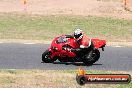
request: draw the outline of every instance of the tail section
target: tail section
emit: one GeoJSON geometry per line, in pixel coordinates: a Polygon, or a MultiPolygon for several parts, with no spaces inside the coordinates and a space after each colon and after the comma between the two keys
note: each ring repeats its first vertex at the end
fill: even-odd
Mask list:
{"type": "Polygon", "coordinates": [[[98,49],[98,48],[102,48],[103,51],[104,46],[105,48],[106,42],[105,40],[96,39],[92,39],[93,42],[95,47],[98,49]]]}

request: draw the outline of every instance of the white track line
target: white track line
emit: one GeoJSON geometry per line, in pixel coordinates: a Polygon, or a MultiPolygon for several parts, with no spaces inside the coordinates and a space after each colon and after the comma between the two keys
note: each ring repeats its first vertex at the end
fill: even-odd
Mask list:
{"type": "Polygon", "coordinates": [[[110,46],[113,47],[120,48],[121,47],[125,47],[123,46],[110,46]]]}
{"type": "Polygon", "coordinates": [[[23,43],[26,44],[30,44],[28,45],[33,44],[37,44],[35,43],[23,43]]]}
{"type": "Polygon", "coordinates": [[[115,47],[120,48],[121,47],[125,47],[125,46],[113,45],[106,45],[109,47],[115,47]]]}
{"type": "Polygon", "coordinates": [[[114,46],[117,47],[124,47],[122,46],[114,46]]]}
{"type": "Polygon", "coordinates": [[[0,42],[0,43],[4,43],[2,42],[0,42]]]}

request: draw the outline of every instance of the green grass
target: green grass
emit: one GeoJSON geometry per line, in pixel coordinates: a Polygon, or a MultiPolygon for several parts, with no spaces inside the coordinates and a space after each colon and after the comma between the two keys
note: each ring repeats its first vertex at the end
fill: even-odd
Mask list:
{"type": "Polygon", "coordinates": [[[15,79],[14,79],[11,77],[0,77],[0,83],[2,84],[6,84],[15,83],[15,79]]]}
{"type": "MultiPolygon", "coordinates": [[[[3,88],[17,88],[15,87],[24,88],[36,88],[36,87],[38,88],[42,88],[52,86],[54,88],[59,87],[57,88],[61,87],[65,87],[80,88],[80,87],[77,83],[75,79],[76,78],[77,70],[23,70],[7,69],[0,69],[0,87],[3,88]]],[[[91,88],[91,87],[98,88],[107,88],[105,87],[114,88],[131,88],[132,84],[132,82],[129,84],[87,84],[84,86],[82,87],[87,88],[89,86],[91,88]]],[[[104,71],[98,70],[100,71],[94,70],[87,70],[86,73],[89,74],[124,74],[122,73],[126,74],[126,73],[128,74],[132,74],[131,72],[120,72],[116,71],[118,72],[108,71],[104,71]]]]}
{"type": "Polygon", "coordinates": [[[132,82],[129,84],[123,84],[118,86],[117,88],[132,88],[132,82]]]}
{"type": "Polygon", "coordinates": [[[53,39],[55,36],[63,34],[72,34],[74,30],[74,29],[79,28],[83,29],[83,30],[88,36],[93,37],[98,37],[107,39],[111,41],[116,41],[120,39],[125,40],[132,41],[132,20],[114,19],[110,18],[96,17],[86,16],[88,17],[74,16],[40,16],[36,15],[31,16],[29,15],[7,14],[0,14],[0,39],[24,39],[31,40],[46,40],[53,39]]]}

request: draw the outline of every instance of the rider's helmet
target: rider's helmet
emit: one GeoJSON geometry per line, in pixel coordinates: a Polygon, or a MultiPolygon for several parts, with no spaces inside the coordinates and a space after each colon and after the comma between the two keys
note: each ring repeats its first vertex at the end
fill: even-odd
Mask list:
{"type": "Polygon", "coordinates": [[[74,32],[74,37],[78,40],[82,39],[83,35],[82,30],[80,29],[76,29],[74,32]]]}

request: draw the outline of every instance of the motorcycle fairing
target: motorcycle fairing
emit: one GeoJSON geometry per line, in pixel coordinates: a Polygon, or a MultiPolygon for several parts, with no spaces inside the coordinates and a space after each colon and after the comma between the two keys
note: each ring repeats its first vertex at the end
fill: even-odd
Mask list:
{"type": "MultiPolygon", "coordinates": [[[[80,47],[75,38],[67,38],[63,35],[62,35],[58,37],[57,37],[52,41],[51,46],[47,49],[53,54],[51,55],[50,56],[51,60],[52,59],[57,56],[58,57],[62,57],[60,58],[67,57],[72,57],[70,58],[74,57],[72,58],[76,57],[76,54],[74,52],[70,52],[62,49],[64,47],[74,48],[75,49],[80,47]]],[[[95,48],[99,49],[97,48],[101,48],[105,47],[106,43],[106,41],[104,40],[96,39],[92,39],[93,43],[95,47],[95,48]]]]}

